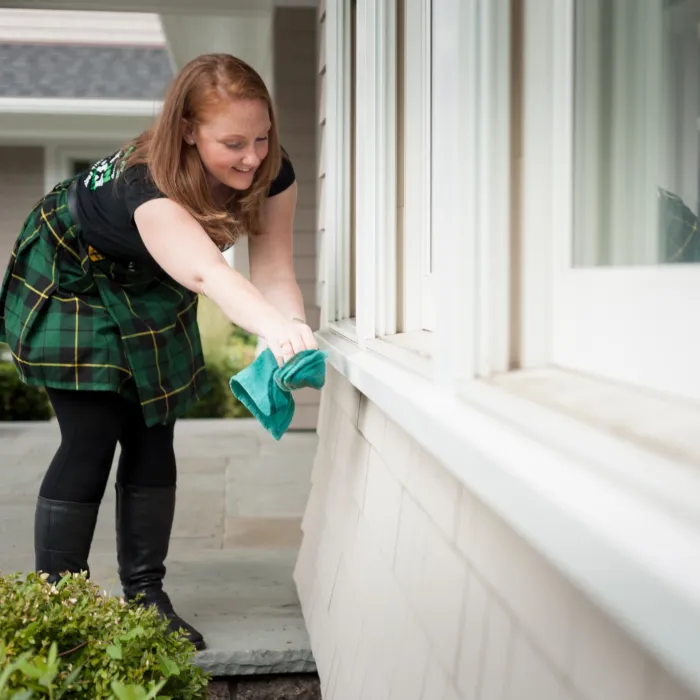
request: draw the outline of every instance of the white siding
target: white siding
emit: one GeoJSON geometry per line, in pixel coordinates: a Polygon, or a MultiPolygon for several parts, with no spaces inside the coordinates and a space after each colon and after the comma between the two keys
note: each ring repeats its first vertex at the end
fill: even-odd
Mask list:
{"type": "Polygon", "coordinates": [[[44,147],[20,147],[0,146],[0,280],[4,276],[16,238],[24,221],[32,208],[44,194],[44,147]]]}
{"type": "Polygon", "coordinates": [[[690,700],[694,697],[517,534],[332,368],[322,398],[319,426],[319,447],[312,475],[312,489],[302,525],[304,538],[294,575],[321,677],[324,700],[535,700],[690,700]]]}
{"type": "MultiPolygon", "coordinates": [[[[294,261],[296,273],[305,302],[307,320],[315,331],[319,325],[319,311],[316,300],[317,272],[315,234],[317,212],[316,191],[317,156],[317,140],[316,117],[317,113],[316,84],[317,67],[316,36],[317,12],[315,8],[280,8],[275,11],[274,32],[274,92],[279,120],[281,142],[289,154],[294,165],[298,187],[298,199],[294,235],[294,261]]],[[[318,412],[318,392],[309,390],[295,393],[296,410],[291,429],[312,429],[316,427],[318,412]]]]}

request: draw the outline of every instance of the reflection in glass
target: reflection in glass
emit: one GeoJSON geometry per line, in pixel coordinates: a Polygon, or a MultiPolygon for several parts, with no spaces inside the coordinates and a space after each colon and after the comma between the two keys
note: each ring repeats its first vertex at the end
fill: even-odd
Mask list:
{"type": "Polygon", "coordinates": [[[700,232],[698,226],[700,200],[700,0],[577,0],[575,22],[574,242],[573,261],[575,266],[644,265],[700,262],[700,232]]]}

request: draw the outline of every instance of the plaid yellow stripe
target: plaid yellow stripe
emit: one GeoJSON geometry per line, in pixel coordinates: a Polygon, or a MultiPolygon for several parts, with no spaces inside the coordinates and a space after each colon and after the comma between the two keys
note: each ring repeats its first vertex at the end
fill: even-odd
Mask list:
{"type": "Polygon", "coordinates": [[[141,402],[147,425],[170,422],[182,414],[209,390],[196,320],[197,296],[171,279],[157,266],[129,266],[108,261],[96,251],[86,249],[68,212],[67,191],[70,180],[60,184],[37,204],[28,217],[16,242],[0,292],[0,341],[7,342],[22,380],[29,384],[65,389],[114,391],[141,402]]]}

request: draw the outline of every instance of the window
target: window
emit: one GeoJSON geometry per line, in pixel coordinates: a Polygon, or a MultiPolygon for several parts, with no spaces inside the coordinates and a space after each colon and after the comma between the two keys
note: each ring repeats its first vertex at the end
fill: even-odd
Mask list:
{"type": "Polygon", "coordinates": [[[425,344],[417,348],[415,334],[433,329],[431,204],[432,190],[432,119],[431,0],[394,0],[384,3],[347,0],[327,5],[325,30],[328,73],[337,79],[328,82],[325,98],[327,119],[322,122],[322,138],[327,144],[326,165],[334,155],[333,168],[326,167],[323,182],[325,223],[334,230],[326,251],[327,277],[335,281],[328,318],[337,330],[364,345],[382,339],[425,355],[425,344]]]}
{"type": "Polygon", "coordinates": [[[697,368],[700,346],[696,307],[700,292],[700,246],[698,223],[700,192],[700,37],[700,0],[565,0],[527,9],[524,89],[524,154],[521,181],[523,269],[523,366],[548,364],[689,399],[700,399],[700,373],[697,368]],[[535,335],[549,338],[549,346],[538,345],[535,335]]]}
{"type": "Polygon", "coordinates": [[[93,165],[95,161],[91,159],[71,158],[69,161],[70,175],[77,175],[89,169],[93,165]]]}
{"type": "Polygon", "coordinates": [[[324,317],[322,323],[332,323],[335,329],[353,340],[357,338],[355,323],[356,307],[356,209],[355,204],[357,185],[355,176],[356,112],[356,48],[357,0],[336,0],[326,4],[320,18],[319,83],[320,102],[319,106],[320,152],[319,175],[319,261],[325,266],[320,277],[324,280],[321,304],[324,317]]]}
{"type": "Polygon", "coordinates": [[[398,0],[397,6],[397,228],[399,259],[398,330],[406,332],[425,330],[434,331],[433,270],[432,258],[433,254],[432,195],[433,182],[432,115],[432,0],[398,0]]]}
{"type": "Polygon", "coordinates": [[[575,3],[573,263],[576,267],[646,265],[700,262],[700,232],[698,228],[698,210],[700,199],[700,38],[697,29],[700,18],[700,1],[687,1],[663,4],[658,0],[626,0],[615,2],[580,2],[575,3]]]}

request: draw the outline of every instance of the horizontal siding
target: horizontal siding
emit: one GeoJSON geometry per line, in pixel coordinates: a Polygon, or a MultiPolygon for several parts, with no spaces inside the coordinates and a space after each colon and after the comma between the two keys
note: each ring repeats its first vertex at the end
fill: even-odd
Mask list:
{"type": "Polygon", "coordinates": [[[44,194],[44,147],[18,147],[0,146],[0,281],[4,276],[14,243],[23,223],[31,209],[44,194]]]}

